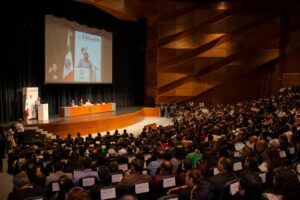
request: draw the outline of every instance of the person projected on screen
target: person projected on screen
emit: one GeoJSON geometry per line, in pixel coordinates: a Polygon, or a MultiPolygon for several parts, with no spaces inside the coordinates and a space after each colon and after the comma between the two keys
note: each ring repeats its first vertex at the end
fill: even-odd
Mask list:
{"type": "Polygon", "coordinates": [[[94,73],[93,70],[93,65],[90,59],[89,60],[89,55],[87,51],[86,52],[86,48],[81,48],[81,52],[83,56],[84,57],[79,60],[78,68],[85,68],[89,69],[90,73],[90,80],[92,81],[94,76],[93,73],[94,73]]]}
{"type": "Polygon", "coordinates": [[[89,58],[89,55],[85,48],[81,48],[81,52],[83,56],[84,57],[79,60],[78,68],[87,68],[92,69],[93,64],[92,63],[89,58]]]}
{"type": "Polygon", "coordinates": [[[49,67],[49,72],[48,70],[49,76],[51,81],[55,81],[58,80],[58,74],[57,65],[54,63],[53,62],[52,66],[49,67]]]}

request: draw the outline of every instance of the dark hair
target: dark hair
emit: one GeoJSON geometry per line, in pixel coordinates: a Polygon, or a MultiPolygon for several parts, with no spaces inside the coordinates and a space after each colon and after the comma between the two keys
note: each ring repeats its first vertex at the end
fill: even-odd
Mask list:
{"type": "Polygon", "coordinates": [[[73,188],[68,192],[66,196],[66,200],[91,200],[90,196],[88,192],[88,191],[83,188],[79,187],[75,187],[73,188]]]}
{"type": "Polygon", "coordinates": [[[108,185],[110,184],[110,171],[108,167],[109,166],[99,166],[97,171],[98,171],[99,180],[102,184],[107,186],[108,185]]]}
{"type": "Polygon", "coordinates": [[[136,158],[132,160],[131,165],[134,169],[134,170],[138,172],[142,172],[144,165],[144,161],[138,158],[136,158]]]}
{"type": "Polygon", "coordinates": [[[193,165],[193,164],[192,160],[188,159],[185,159],[183,162],[184,168],[185,170],[189,170],[192,169],[193,165]]]}
{"type": "Polygon", "coordinates": [[[164,160],[161,165],[160,167],[162,170],[168,174],[172,174],[172,162],[167,160],[164,160]]]}
{"type": "Polygon", "coordinates": [[[195,186],[195,189],[193,189],[192,194],[192,199],[211,199],[212,197],[212,193],[211,195],[210,190],[209,183],[205,181],[202,175],[200,170],[195,168],[194,168],[187,173],[188,177],[192,179],[195,186]]]}
{"type": "Polygon", "coordinates": [[[261,199],[262,194],[263,190],[263,184],[262,180],[257,173],[249,171],[245,171],[240,174],[240,182],[239,180],[240,186],[245,192],[244,197],[245,195],[245,199],[261,199]]]}
{"type": "Polygon", "coordinates": [[[63,163],[59,162],[55,162],[53,166],[55,172],[58,171],[63,170],[63,163]]]}
{"type": "Polygon", "coordinates": [[[231,172],[233,171],[233,167],[234,163],[233,162],[230,158],[222,157],[220,158],[220,162],[223,167],[226,171],[227,172],[231,172]]]}
{"type": "Polygon", "coordinates": [[[258,171],[259,164],[258,157],[256,154],[253,153],[251,154],[247,157],[246,158],[244,162],[247,160],[248,164],[248,170],[253,171],[258,171]]]}
{"type": "Polygon", "coordinates": [[[300,183],[298,179],[297,175],[292,169],[282,166],[274,170],[274,178],[273,176],[274,182],[274,187],[275,191],[278,191],[282,196],[283,194],[283,200],[291,200],[298,199],[297,197],[299,193],[300,189],[300,183]]]}
{"type": "Polygon", "coordinates": [[[188,172],[188,177],[192,179],[194,184],[197,185],[201,185],[202,181],[202,177],[203,178],[200,170],[199,170],[195,168],[194,168],[188,172]]]}

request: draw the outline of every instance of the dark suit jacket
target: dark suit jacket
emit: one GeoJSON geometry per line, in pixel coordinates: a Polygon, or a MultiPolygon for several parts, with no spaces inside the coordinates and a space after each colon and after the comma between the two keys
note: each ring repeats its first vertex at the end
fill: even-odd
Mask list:
{"type": "Polygon", "coordinates": [[[222,189],[222,188],[225,184],[227,182],[231,180],[237,179],[238,178],[234,172],[230,173],[224,172],[226,173],[220,173],[216,175],[209,178],[208,180],[210,184],[211,188],[211,191],[216,191],[222,189]]]}
{"type": "Polygon", "coordinates": [[[37,186],[35,187],[25,188],[21,190],[18,190],[14,192],[11,192],[8,197],[8,200],[20,200],[25,199],[30,197],[39,196],[44,196],[44,189],[41,187],[37,186]]]}

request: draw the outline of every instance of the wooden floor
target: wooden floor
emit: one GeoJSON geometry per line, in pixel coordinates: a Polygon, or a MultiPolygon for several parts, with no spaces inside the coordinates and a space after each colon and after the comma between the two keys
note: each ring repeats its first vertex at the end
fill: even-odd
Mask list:
{"type": "Polygon", "coordinates": [[[75,136],[79,132],[84,135],[89,133],[102,132],[108,130],[118,129],[124,127],[132,125],[141,121],[146,117],[152,116],[156,117],[160,116],[159,108],[130,107],[126,108],[123,108],[115,110],[117,111],[88,115],[80,116],[65,118],[57,116],[50,117],[48,121],[29,120],[26,126],[37,126],[44,130],[60,136],[65,137],[69,134],[75,136]]]}

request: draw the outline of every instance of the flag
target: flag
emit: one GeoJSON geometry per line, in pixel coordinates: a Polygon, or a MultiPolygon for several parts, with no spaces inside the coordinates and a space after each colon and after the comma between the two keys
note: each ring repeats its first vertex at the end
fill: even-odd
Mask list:
{"type": "Polygon", "coordinates": [[[63,71],[63,80],[68,81],[73,81],[74,79],[74,73],[73,68],[74,70],[72,55],[72,39],[73,33],[71,29],[69,29],[68,33],[67,42],[67,46],[68,50],[66,54],[65,59],[63,71]]]}

